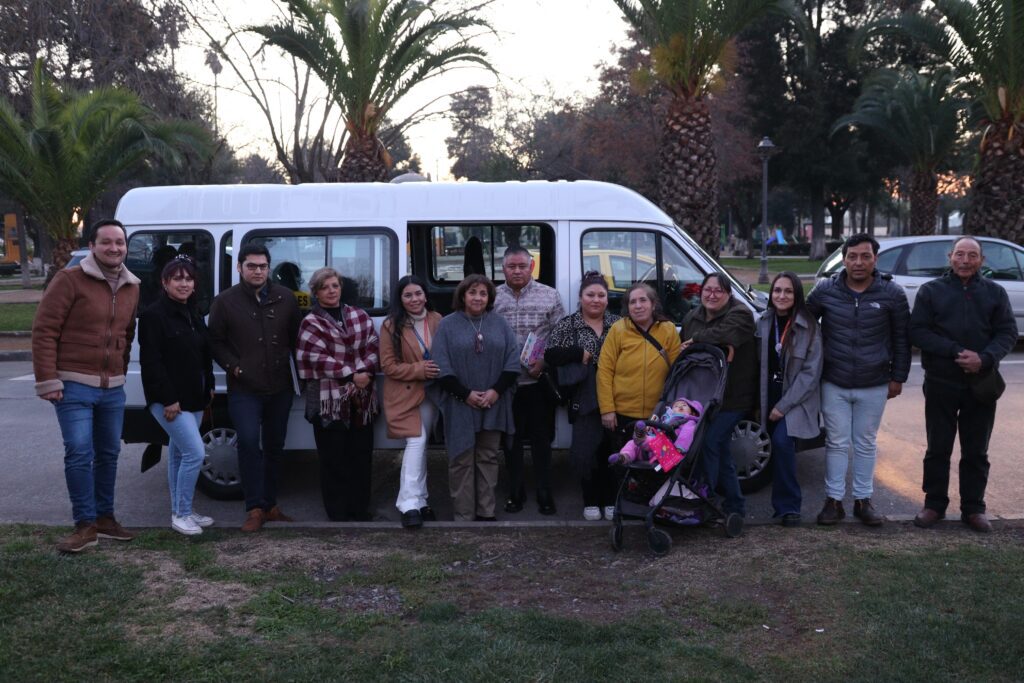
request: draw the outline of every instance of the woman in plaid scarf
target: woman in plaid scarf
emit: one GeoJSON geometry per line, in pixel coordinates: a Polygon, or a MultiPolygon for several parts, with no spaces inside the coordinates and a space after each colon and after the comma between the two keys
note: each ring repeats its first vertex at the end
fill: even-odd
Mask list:
{"type": "Polygon", "coordinates": [[[310,290],[315,299],[314,307],[301,323],[296,348],[296,358],[299,377],[306,381],[306,417],[312,424],[319,457],[322,495],[326,513],[332,521],[366,521],[370,519],[369,504],[373,442],[373,421],[378,409],[374,378],[378,364],[379,341],[371,318],[362,309],[341,304],[342,278],[337,270],[327,267],[315,271],[310,280],[310,290]]]}

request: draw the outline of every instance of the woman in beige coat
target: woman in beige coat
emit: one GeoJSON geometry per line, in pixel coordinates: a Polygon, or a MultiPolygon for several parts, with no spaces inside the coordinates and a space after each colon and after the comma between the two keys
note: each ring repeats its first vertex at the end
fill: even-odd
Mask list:
{"type": "Polygon", "coordinates": [[[433,521],[435,516],[427,501],[426,470],[426,446],[437,415],[437,408],[425,393],[426,383],[439,375],[438,365],[430,358],[430,347],[441,318],[440,314],[432,311],[426,297],[426,285],[418,276],[408,275],[399,280],[387,319],[383,322],[380,340],[381,363],[385,376],[383,391],[383,405],[389,438],[407,438],[402,462],[400,488],[396,503],[404,528],[419,528],[424,520],[433,521]]]}

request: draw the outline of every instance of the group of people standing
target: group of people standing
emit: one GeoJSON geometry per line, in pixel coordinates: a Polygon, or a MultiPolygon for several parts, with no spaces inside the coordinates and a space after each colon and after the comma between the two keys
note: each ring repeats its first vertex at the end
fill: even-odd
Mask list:
{"type": "MultiPolygon", "coordinates": [[[[296,385],[290,366],[294,362],[319,455],[323,504],[330,520],[369,520],[374,422],[381,409],[391,438],[406,439],[397,507],[407,529],[436,518],[427,496],[425,452],[438,415],[443,415],[451,500],[456,520],[494,521],[497,513],[498,451],[504,449],[509,485],[504,512],[518,513],[527,501],[522,445],[530,440],[538,512],[556,513],[551,481],[551,447],[558,386],[570,387],[571,463],[582,487],[585,520],[613,517],[617,482],[607,456],[622,444],[632,423],[652,416],[673,362],[691,343],[715,344],[728,352],[728,376],[722,404],[706,427],[701,459],[702,477],[722,496],[724,512],[745,515],[745,503],[729,448],[738,421],[757,412],[770,437],[775,463],[771,507],[784,526],[800,524],[802,497],[796,474],[797,439],[814,438],[826,426],[826,501],[817,523],[834,524],[842,520],[850,446],[853,450],[853,514],[869,526],[884,523],[872,502],[877,433],[886,401],[899,395],[909,373],[911,342],[923,349],[928,447],[924,462],[925,506],[914,522],[928,528],[945,516],[952,441],[960,428],[961,519],[976,531],[990,530],[983,499],[988,470],[987,448],[999,392],[998,364],[1017,340],[1017,331],[1005,290],[978,275],[984,259],[979,241],[963,236],[952,247],[950,273],[922,287],[912,316],[903,290],[874,268],[879,244],[869,235],[857,235],[843,245],[844,270],[805,296],[799,276],[785,271],[772,280],[767,309],[758,319],[733,295],[729,278],[712,272],[701,283],[701,300],[676,330],[649,284],[636,283],[626,291],[622,318],[608,310],[609,292],[604,275],[590,271],[581,278],[578,310],[567,316],[555,290],[533,279],[533,257],[523,247],[509,247],[503,257],[504,284],[497,287],[483,274],[470,274],[456,287],[450,316],[431,311],[424,282],[415,276],[401,278],[379,336],[367,312],[342,302],[343,274],[323,267],[309,278],[315,304],[304,318],[291,291],[269,280],[271,254],[262,244],[245,245],[236,256],[240,282],[214,299],[207,327],[195,306],[196,265],[184,255],[167,262],[159,276],[164,293],[139,316],[142,377],[148,411],[167,434],[171,527],[182,534],[197,535],[214,520],[195,511],[191,501],[205,452],[199,429],[213,396],[213,361],[227,373],[228,410],[238,435],[239,469],[247,513],[241,530],[256,532],[268,521],[291,521],[277,504],[278,471],[296,385]],[[544,354],[521,359],[530,338],[544,340],[544,354]],[[382,396],[377,395],[376,375],[383,372],[382,396]]],[[[120,222],[105,219],[90,230],[90,254],[79,267],[59,272],[44,295],[32,332],[37,395],[54,403],[65,444],[65,470],[76,530],[57,547],[73,554],[96,544],[98,536],[127,541],[134,536],[113,517],[113,491],[125,399],[123,385],[134,330],[139,280],[125,269],[126,234],[120,222]]]]}

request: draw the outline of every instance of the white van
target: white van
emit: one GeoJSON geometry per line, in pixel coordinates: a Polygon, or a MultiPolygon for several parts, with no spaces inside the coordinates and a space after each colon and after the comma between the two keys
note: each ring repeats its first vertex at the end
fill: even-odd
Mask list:
{"type": "MultiPolygon", "coordinates": [[[[182,186],[132,189],[121,199],[115,215],[129,231],[127,267],[142,280],[140,310],[153,301],[160,291],[160,268],[178,252],[194,256],[200,273],[197,289],[201,310],[205,315],[214,296],[239,281],[231,253],[245,243],[262,243],[270,250],[273,280],[290,287],[304,308],[310,304],[308,281],[314,270],[330,264],[346,278],[345,301],[365,309],[380,327],[391,299],[395,283],[405,272],[420,275],[428,284],[428,297],[437,311],[450,313],[454,289],[463,276],[465,243],[473,236],[482,242],[485,273],[499,284],[503,279],[501,259],[507,244],[519,243],[535,254],[536,279],[557,289],[566,310],[576,310],[578,285],[583,271],[600,270],[609,281],[611,310],[619,311],[625,290],[635,281],[647,281],[659,291],[666,313],[678,323],[699,300],[698,287],[705,274],[720,267],[662,211],[639,194],[619,186],[596,182],[532,182],[182,186]]],[[[200,478],[200,488],[211,497],[232,497],[240,493],[233,429],[227,414],[223,371],[216,367],[218,396],[213,404],[212,423],[204,425],[208,456],[200,478]]],[[[166,436],[145,410],[136,343],[129,366],[124,440],[129,443],[166,444],[166,436]]],[[[733,443],[738,465],[749,488],[764,483],[771,450],[755,425],[742,422],[733,443]]],[[[303,417],[302,400],[296,400],[289,424],[286,449],[315,449],[311,429],[303,417]]],[[[567,449],[571,434],[564,410],[560,410],[554,447],[567,449]]],[[[375,445],[381,449],[401,446],[387,437],[383,420],[378,420],[375,445]]],[[[756,311],[759,302],[734,281],[736,296],[756,311]]]]}

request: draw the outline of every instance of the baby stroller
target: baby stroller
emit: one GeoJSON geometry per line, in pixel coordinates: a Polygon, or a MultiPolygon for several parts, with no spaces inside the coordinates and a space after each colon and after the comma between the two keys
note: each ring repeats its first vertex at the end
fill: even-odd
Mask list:
{"type": "MultiPolygon", "coordinates": [[[[655,413],[660,414],[665,406],[680,397],[698,401],[705,406],[696,427],[691,445],[684,458],[667,472],[656,470],[656,463],[636,460],[628,464],[617,494],[611,534],[612,547],[617,551],[622,548],[623,529],[622,518],[643,518],[647,530],[649,547],[657,555],[666,555],[671,547],[671,537],[665,530],[655,527],[655,521],[686,525],[724,521],[726,536],[736,537],[742,532],[743,518],[735,512],[726,516],[714,499],[714,486],[700,480],[699,465],[706,426],[718,412],[725,389],[727,374],[727,361],[722,349],[706,344],[696,343],[683,350],[671,368],[655,413]]],[[[647,426],[664,432],[674,442],[675,435],[670,427],[651,420],[647,426]]]]}

